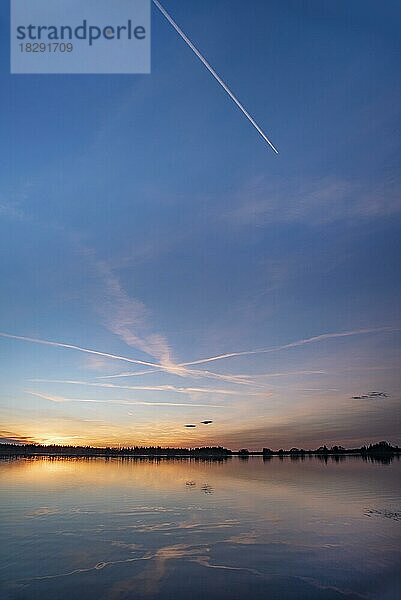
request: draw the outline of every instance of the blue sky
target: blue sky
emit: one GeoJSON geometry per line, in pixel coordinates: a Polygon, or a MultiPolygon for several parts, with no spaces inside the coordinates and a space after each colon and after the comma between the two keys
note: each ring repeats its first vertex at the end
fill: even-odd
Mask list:
{"type": "MultiPolygon", "coordinates": [[[[280,149],[275,155],[155,8],[152,12],[152,75],[121,76],[9,75],[8,39],[2,35],[0,59],[1,178],[0,203],[0,266],[1,270],[0,331],[23,337],[54,341],[158,365],[144,366],[76,350],[7,338],[0,339],[2,393],[0,397],[1,436],[5,439],[98,443],[224,444],[233,447],[302,445],[309,448],[322,442],[351,444],[381,438],[400,443],[400,331],[401,253],[399,32],[397,3],[351,2],[294,2],[166,0],[166,7],[280,149]],[[348,333],[273,351],[230,357],[186,367],[176,365],[229,353],[274,348],[326,334],[348,333]],[[378,389],[389,397],[353,401],[352,396],[378,389]],[[107,377],[135,371],[153,371],[128,377],[107,377]],[[198,422],[211,418],[214,424],[203,428],[198,422]]],[[[2,31],[8,28],[8,13],[1,7],[2,31]]]]}

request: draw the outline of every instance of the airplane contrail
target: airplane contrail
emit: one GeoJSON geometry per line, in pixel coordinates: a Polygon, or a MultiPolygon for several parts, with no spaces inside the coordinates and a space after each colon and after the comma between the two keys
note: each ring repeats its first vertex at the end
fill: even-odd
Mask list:
{"type": "MultiPolygon", "coordinates": [[[[271,353],[319,342],[330,339],[384,332],[396,332],[401,331],[401,328],[397,327],[383,326],[385,327],[369,328],[323,334],[299,340],[280,346],[276,346],[251,350],[234,352],[217,355],[175,365],[176,367],[183,368],[194,365],[203,364],[220,360],[234,357],[255,355],[267,353],[271,353]]],[[[85,348],[70,344],[25,336],[21,336],[0,332],[0,337],[56,347],[70,349],[111,359],[152,367],[154,372],[161,370],[169,372],[168,368],[164,365],[145,361],[85,348]]],[[[238,375],[233,377],[212,373],[217,378],[230,378],[232,383],[245,383],[247,376],[238,375]]],[[[205,389],[197,388],[186,388],[186,391],[196,392],[205,391],[205,389]]],[[[210,371],[193,371],[197,374],[206,373],[211,375],[210,371]]],[[[192,374],[193,370],[188,370],[188,374],[192,374]]]]}
{"type": "MultiPolygon", "coordinates": [[[[43,379],[40,378],[36,379],[32,379],[29,381],[36,383],[69,384],[67,385],[78,385],[102,388],[115,389],[113,388],[140,391],[148,391],[171,392],[186,394],[198,393],[207,394],[237,395],[241,395],[242,392],[220,388],[215,388],[177,387],[172,385],[138,386],[128,386],[109,383],[92,382],[76,380],[63,380],[43,379]]],[[[253,393],[252,395],[261,395],[257,394],[253,393]]]]}
{"type": "MultiPolygon", "coordinates": [[[[181,371],[180,372],[183,377],[188,377],[199,378],[201,377],[219,380],[240,385],[249,385],[253,384],[251,376],[245,375],[240,376],[223,374],[211,372],[207,370],[202,370],[188,369],[180,367],[181,371]]],[[[160,373],[163,369],[161,366],[160,368],[137,371],[127,371],[110,375],[105,375],[95,378],[100,380],[131,377],[148,375],[149,374],[160,373]]]]}
{"type": "Polygon", "coordinates": [[[268,144],[277,155],[278,151],[276,148],[253,118],[225,83],[205,58],[186,35],[163,6],[162,6],[158,0],[153,0],[154,4],[176,31],[216,80],[245,116],[262,137],[268,144]]]}
{"type": "Polygon", "coordinates": [[[135,406],[159,406],[197,408],[201,407],[204,408],[227,408],[227,406],[219,405],[202,404],[184,403],[162,402],[131,401],[127,400],[108,400],[73,398],[67,398],[26,390],[26,392],[33,396],[53,402],[60,403],[76,403],[97,403],[114,405],[135,406]]]}
{"type": "Polygon", "coordinates": [[[275,346],[268,348],[261,348],[253,350],[233,352],[200,359],[190,362],[182,363],[177,366],[189,366],[207,363],[234,357],[254,355],[267,353],[271,353],[283,350],[315,343],[329,339],[383,332],[391,332],[400,331],[400,328],[388,327],[380,327],[378,328],[368,328],[341,332],[327,333],[293,342],[280,346],[275,346]]]}
{"type": "Polygon", "coordinates": [[[25,336],[21,336],[0,332],[0,337],[35,343],[55,347],[70,349],[90,354],[101,356],[108,358],[132,363],[147,366],[160,368],[159,364],[126,357],[103,352],[85,348],[70,344],[35,338],[25,336]]]}
{"type": "MultiPolygon", "coordinates": [[[[209,377],[216,379],[227,381],[240,384],[245,384],[245,382],[235,376],[229,376],[212,373],[208,371],[190,370],[185,368],[180,365],[168,365],[155,363],[99,351],[61,342],[42,339],[25,336],[20,336],[3,332],[0,332],[0,337],[55,347],[68,349],[116,360],[137,364],[153,368],[146,371],[139,371],[130,375],[142,375],[150,373],[161,372],[174,373],[174,367],[179,370],[177,374],[182,374],[182,376],[189,376],[193,375],[209,377]]],[[[99,379],[105,379],[112,378],[115,376],[105,376],[99,379]]],[[[115,377],[125,376],[129,375],[125,373],[116,375],[115,377]]]]}

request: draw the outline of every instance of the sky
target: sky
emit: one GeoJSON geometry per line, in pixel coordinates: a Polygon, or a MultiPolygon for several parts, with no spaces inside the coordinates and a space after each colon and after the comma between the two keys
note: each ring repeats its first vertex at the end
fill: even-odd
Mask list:
{"type": "MultiPolygon", "coordinates": [[[[400,444],[401,244],[400,108],[401,104],[399,4],[367,1],[324,3],[313,1],[165,0],[164,5],[279,149],[276,156],[155,7],[152,11],[152,73],[148,75],[9,75],[8,36],[0,39],[0,262],[2,289],[0,297],[0,439],[4,441],[102,445],[225,446],[232,448],[317,447],[324,443],[351,446],[383,439],[400,444]]],[[[3,35],[8,28],[8,8],[2,3],[0,13],[3,35]]]]}

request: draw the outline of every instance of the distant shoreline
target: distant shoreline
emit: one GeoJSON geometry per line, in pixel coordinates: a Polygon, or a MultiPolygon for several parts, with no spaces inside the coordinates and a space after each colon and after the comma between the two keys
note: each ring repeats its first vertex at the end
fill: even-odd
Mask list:
{"type": "Polygon", "coordinates": [[[136,446],[120,448],[109,447],[103,448],[75,446],[69,446],[24,444],[0,444],[0,457],[18,456],[22,457],[37,456],[62,457],[71,458],[75,457],[84,458],[96,457],[115,458],[194,458],[217,459],[233,457],[239,457],[243,459],[254,456],[260,456],[267,459],[274,457],[282,458],[287,457],[295,459],[309,457],[344,457],[349,456],[372,457],[392,457],[401,455],[401,448],[397,446],[392,446],[387,442],[380,442],[360,448],[348,449],[338,446],[331,447],[323,446],[313,450],[307,450],[295,448],[288,450],[281,449],[277,451],[266,449],[254,451],[243,449],[236,451],[220,447],[179,448],[141,447],[136,446]]]}

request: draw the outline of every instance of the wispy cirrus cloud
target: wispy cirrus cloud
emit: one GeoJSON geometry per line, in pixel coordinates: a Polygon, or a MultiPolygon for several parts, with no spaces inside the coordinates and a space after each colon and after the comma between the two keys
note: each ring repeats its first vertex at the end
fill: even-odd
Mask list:
{"type": "Polygon", "coordinates": [[[306,223],[313,226],[319,226],[329,223],[339,221],[385,217],[401,213],[401,182],[393,178],[383,181],[372,188],[365,183],[332,177],[327,177],[308,181],[288,180],[279,187],[272,187],[264,177],[260,177],[244,186],[225,215],[225,219],[237,225],[257,225],[262,226],[272,223],[306,223]]]}
{"type": "MultiPolygon", "coordinates": [[[[130,296],[123,287],[115,272],[107,262],[99,259],[93,250],[78,242],[77,246],[80,252],[87,260],[95,277],[101,285],[100,293],[96,295],[94,304],[96,310],[100,315],[106,328],[121,339],[124,343],[145,353],[157,360],[157,364],[142,363],[147,366],[152,366],[161,371],[183,377],[194,376],[207,376],[200,373],[191,372],[182,364],[178,364],[173,360],[170,346],[165,336],[154,332],[150,324],[150,312],[141,301],[130,296]]],[[[229,381],[229,377],[209,373],[211,378],[229,381]]]]}
{"type": "Polygon", "coordinates": [[[153,332],[149,322],[149,312],[142,302],[130,296],[123,287],[119,279],[107,262],[99,259],[93,250],[78,243],[78,250],[87,260],[92,270],[94,277],[99,281],[101,289],[95,300],[95,309],[99,313],[106,328],[124,341],[127,345],[135,348],[151,356],[166,367],[173,366],[169,344],[163,335],[153,332]]]}

